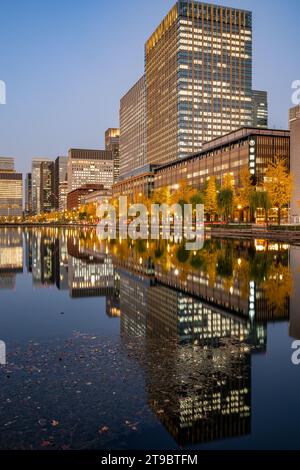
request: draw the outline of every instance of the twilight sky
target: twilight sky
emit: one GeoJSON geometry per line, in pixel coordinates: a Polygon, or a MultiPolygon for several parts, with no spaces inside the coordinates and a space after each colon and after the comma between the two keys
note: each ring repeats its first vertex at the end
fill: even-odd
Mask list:
{"type": "MultiPolygon", "coordinates": [[[[144,57],[144,43],[176,0],[0,0],[0,79],[7,83],[7,105],[0,105],[0,156],[15,156],[17,169],[24,172],[29,171],[32,157],[45,157],[54,158],[58,155],[65,155],[69,147],[102,148],[105,128],[118,126],[119,99],[143,73],[144,57]]],[[[253,12],[254,26],[254,40],[253,87],[269,90],[270,127],[287,128],[287,112],[291,105],[291,82],[300,78],[298,39],[300,8],[299,0],[216,0],[212,3],[248,9],[253,12]]]]}

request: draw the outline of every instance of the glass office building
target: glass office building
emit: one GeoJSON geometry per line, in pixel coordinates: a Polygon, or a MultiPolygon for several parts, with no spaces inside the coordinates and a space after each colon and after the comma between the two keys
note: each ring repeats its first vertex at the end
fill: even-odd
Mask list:
{"type": "Polygon", "coordinates": [[[252,126],[252,12],[197,2],[179,0],[164,19],[146,43],[145,54],[147,129],[147,163],[165,163],[200,151],[205,143],[244,126],[252,126]]]}

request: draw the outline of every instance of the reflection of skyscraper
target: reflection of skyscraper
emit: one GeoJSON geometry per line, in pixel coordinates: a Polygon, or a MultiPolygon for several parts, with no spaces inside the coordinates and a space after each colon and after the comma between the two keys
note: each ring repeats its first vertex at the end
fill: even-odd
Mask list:
{"type": "Polygon", "coordinates": [[[23,273],[23,249],[22,232],[17,229],[12,228],[8,230],[6,229],[0,229],[0,289],[13,289],[15,285],[16,273],[23,273]]]}
{"type": "Polygon", "coordinates": [[[113,294],[111,295],[107,295],[106,298],[106,315],[112,318],[120,317],[120,277],[119,273],[115,268],[114,270],[114,285],[113,294]]]}
{"type": "MultiPolygon", "coordinates": [[[[290,314],[289,333],[291,337],[296,339],[300,339],[300,308],[299,310],[300,302],[300,289],[298,288],[296,289],[294,288],[290,298],[290,314]]],[[[290,267],[293,279],[293,280],[295,286],[300,286],[300,246],[290,246],[290,267]]]]}
{"type": "Polygon", "coordinates": [[[39,287],[44,286],[53,285],[55,281],[55,261],[54,257],[55,247],[55,237],[49,235],[43,231],[32,231],[32,279],[34,287],[39,287]]]}
{"type": "Polygon", "coordinates": [[[55,240],[55,275],[56,285],[59,290],[68,290],[68,259],[67,242],[63,233],[55,240]]]}
{"type": "Polygon", "coordinates": [[[225,310],[182,291],[163,285],[153,278],[136,273],[131,269],[128,273],[123,267],[120,271],[120,290],[121,332],[125,343],[129,339],[133,353],[132,338],[142,338],[142,348],[137,350],[136,356],[144,369],[146,377],[146,387],[149,398],[149,404],[170,433],[180,445],[185,445],[244,435],[249,433],[251,428],[251,370],[250,347],[254,347],[254,351],[261,351],[265,349],[266,341],[266,329],[264,325],[257,325],[246,318],[235,316],[225,310]]]}
{"type": "Polygon", "coordinates": [[[68,252],[69,256],[68,263],[68,271],[69,291],[71,297],[87,297],[112,295],[114,288],[114,269],[111,257],[104,254],[93,254],[79,249],[79,245],[70,238],[68,240],[68,252]]]}

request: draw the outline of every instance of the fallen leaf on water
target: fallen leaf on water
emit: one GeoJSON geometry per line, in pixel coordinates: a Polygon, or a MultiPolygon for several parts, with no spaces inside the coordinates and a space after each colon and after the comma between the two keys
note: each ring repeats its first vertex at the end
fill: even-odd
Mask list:
{"type": "Polygon", "coordinates": [[[41,447],[47,447],[51,445],[51,442],[46,440],[47,441],[42,441],[41,443],[41,447]]]}
{"type": "Polygon", "coordinates": [[[109,431],[109,427],[105,426],[104,426],[98,430],[98,433],[103,434],[101,433],[105,433],[109,431]]]}

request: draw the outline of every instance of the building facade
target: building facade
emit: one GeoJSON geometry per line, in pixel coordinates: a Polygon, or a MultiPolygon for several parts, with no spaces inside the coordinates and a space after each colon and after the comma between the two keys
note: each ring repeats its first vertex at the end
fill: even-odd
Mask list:
{"type": "Polygon", "coordinates": [[[253,90],[252,95],[253,117],[253,127],[260,128],[268,128],[268,95],[266,91],[253,90]]]}
{"type": "Polygon", "coordinates": [[[106,130],[105,135],[105,150],[110,151],[112,152],[114,165],[114,183],[118,181],[120,170],[120,155],[119,151],[120,143],[120,129],[118,128],[110,128],[106,130]]]}
{"type": "Polygon", "coordinates": [[[40,165],[40,213],[49,213],[55,209],[55,205],[54,182],[54,162],[50,161],[48,162],[42,162],[40,165]]]}
{"type": "Polygon", "coordinates": [[[26,175],[25,182],[25,214],[28,215],[32,214],[32,177],[31,173],[27,173],[26,175]]]}
{"type": "Polygon", "coordinates": [[[86,184],[68,193],[67,198],[67,209],[70,210],[77,210],[81,205],[85,204],[85,199],[88,195],[93,193],[94,192],[102,191],[105,189],[104,188],[103,184],[86,184]]]}
{"type": "MultiPolygon", "coordinates": [[[[62,156],[60,156],[56,158],[54,165],[54,203],[55,209],[59,209],[62,210],[64,209],[60,209],[60,189],[64,190],[65,185],[63,184],[67,182],[68,164],[68,157],[62,156]]],[[[61,200],[63,200],[63,197],[61,197],[61,200]]]]}
{"type": "Polygon", "coordinates": [[[147,163],[166,163],[200,151],[205,143],[239,128],[252,125],[252,12],[192,1],[179,0],[164,19],[146,43],[145,50],[146,97],[147,119],[147,163]]]}
{"type": "Polygon", "coordinates": [[[290,167],[294,180],[294,186],[291,201],[290,209],[291,223],[300,223],[300,106],[296,106],[290,110],[289,117],[289,121],[291,137],[291,146],[290,167]]]}
{"type": "Polygon", "coordinates": [[[126,177],[120,179],[118,183],[113,186],[112,193],[114,198],[118,198],[121,196],[128,196],[128,203],[138,203],[144,196],[148,198],[150,197],[154,189],[154,171],[157,165],[145,165],[145,166],[137,170],[126,177]]]}
{"type": "Polygon", "coordinates": [[[290,132],[286,130],[275,130],[248,128],[242,128],[210,142],[204,145],[202,151],[179,160],[175,160],[164,165],[147,165],[143,171],[136,171],[113,186],[113,196],[128,195],[130,202],[138,202],[141,195],[149,197],[152,191],[164,187],[168,187],[172,193],[177,189],[180,182],[184,181],[196,189],[203,189],[208,178],[215,176],[221,187],[223,183],[224,175],[231,174],[235,188],[239,187],[242,170],[248,168],[250,173],[258,187],[263,186],[266,170],[275,155],[279,155],[287,159],[288,167],[290,160],[290,132]]]}
{"type": "Polygon", "coordinates": [[[94,185],[102,185],[109,190],[113,184],[113,177],[114,165],[112,151],[79,149],[70,149],[68,153],[68,193],[87,184],[94,185]]]}
{"type": "Polygon", "coordinates": [[[179,182],[184,180],[193,187],[201,189],[209,177],[215,176],[219,184],[222,186],[224,175],[229,173],[233,178],[234,186],[239,188],[241,172],[244,168],[248,168],[251,174],[255,179],[257,186],[263,186],[265,175],[268,165],[277,154],[286,158],[289,165],[290,155],[290,132],[286,130],[266,130],[250,128],[243,128],[227,135],[219,138],[205,145],[201,152],[159,167],[155,172],[154,185],[155,189],[166,186],[172,191],[175,189],[179,182]]]}
{"type": "Polygon", "coordinates": [[[41,191],[40,184],[41,168],[40,170],[41,164],[41,163],[51,161],[47,158],[34,158],[32,161],[32,168],[31,172],[32,178],[32,213],[36,215],[40,214],[41,212],[40,195],[41,191]]]}
{"type": "Polygon", "coordinates": [[[120,177],[125,175],[135,169],[144,166],[146,161],[146,93],[145,76],[142,76],[137,82],[120,101],[120,177]]]}
{"type": "Polygon", "coordinates": [[[58,208],[61,212],[67,209],[67,203],[68,187],[68,183],[66,180],[65,182],[61,182],[59,185],[58,194],[59,206],[58,208]]]}
{"type": "Polygon", "coordinates": [[[23,178],[21,173],[17,173],[14,168],[14,158],[0,157],[0,216],[5,217],[16,216],[20,217],[23,213],[23,178]]]}

